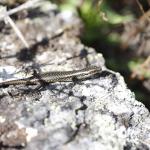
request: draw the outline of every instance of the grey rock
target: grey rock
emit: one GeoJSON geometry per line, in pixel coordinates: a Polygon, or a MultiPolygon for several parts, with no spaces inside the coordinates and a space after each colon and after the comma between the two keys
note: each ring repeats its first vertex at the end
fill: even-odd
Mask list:
{"type": "MultiPolygon", "coordinates": [[[[77,83],[53,83],[39,90],[34,90],[35,86],[27,86],[23,85],[13,86],[9,86],[8,88],[0,89],[0,143],[1,149],[16,149],[21,148],[27,150],[35,149],[36,150],[48,150],[52,149],[59,150],[67,149],[72,150],[78,149],[83,150],[123,150],[150,149],[150,121],[149,112],[142,103],[136,100],[134,94],[127,87],[122,76],[119,74],[107,69],[104,64],[104,59],[101,54],[97,54],[94,49],[86,47],[77,40],[76,34],[72,34],[78,29],[73,29],[69,31],[65,31],[62,35],[49,40],[49,46],[39,48],[34,58],[28,62],[26,62],[26,67],[40,68],[40,71],[63,70],[70,70],[82,68],[89,64],[102,67],[103,71],[100,73],[99,77],[77,83]],[[49,63],[49,65],[37,65],[37,63],[42,64],[49,63]]],[[[46,34],[50,38],[54,26],[58,30],[62,25],[60,20],[62,15],[47,10],[47,15],[41,20],[29,20],[32,22],[31,31],[34,32],[34,24],[39,27],[39,31],[44,30],[43,32],[36,33],[41,34],[43,38],[46,34]],[[43,24],[46,22],[50,23],[48,27],[43,24]],[[52,18],[53,22],[49,22],[52,18]]],[[[25,63],[15,58],[11,58],[6,62],[0,61],[0,76],[1,80],[16,78],[19,78],[23,75],[18,74],[18,70],[25,63]],[[10,65],[14,61],[17,67],[13,67],[15,71],[11,72],[10,65]]],[[[2,55],[13,54],[15,51],[2,51],[2,55]]],[[[74,24],[79,23],[79,19],[75,17],[74,20],[74,24]]],[[[19,48],[20,45],[16,43],[16,49],[19,48]]],[[[69,23],[64,21],[64,25],[69,23]]],[[[1,34],[0,36],[6,36],[1,34]]]]}

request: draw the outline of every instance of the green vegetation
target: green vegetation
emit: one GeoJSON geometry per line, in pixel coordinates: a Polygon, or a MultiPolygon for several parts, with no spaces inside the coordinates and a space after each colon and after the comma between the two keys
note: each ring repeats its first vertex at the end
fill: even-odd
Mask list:
{"type": "MultiPolygon", "coordinates": [[[[101,52],[104,56],[106,60],[107,67],[113,70],[120,72],[124,76],[129,87],[134,90],[138,99],[143,99],[143,101],[147,101],[148,99],[147,97],[145,98],[144,94],[139,91],[138,87],[140,82],[142,87],[142,82],[141,78],[144,79],[150,79],[150,71],[146,66],[144,69],[142,64],[148,56],[144,57],[142,55],[138,56],[138,47],[133,49],[129,42],[124,50],[121,46],[121,37],[123,33],[124,29],[124,23],[129,22],[133,22],[133,20],[137,20],[137,26],[133,27],[133,31],[142,22],[139,19],[142,15],[140,6],[141,7],[147,6],[147,1],[143,1],[143,4],[138,3],[130,1],[131,2],[125,1],[121,1],[117,0],[113,1],[105,0],[77,0],[79,1],[73,0],[66,0],[62,1],[60,0],[55,1],[59,6],[61,10],[71,10],[77,13],[84,23],[84,27],[85,31],[81,39],[84,44],[96,48],[97,52],[101,52]],[[132,83],[130,78],[134,73],[136,80],[132,78],[132,83]],[[138,81],[138,86],[137,85],[138,81]]],[[[127,34],[127,38],[131,43],[135,36],[136,38],[136,32],[130,35],[131,31],[127,34]]],[[[137,34],[141,34],[140,29],[137,34]]],[[[135,44],[134,39],[132,44],[135,44]]],[[[145,27],[142,28],[145,29],[145,27]]]]}

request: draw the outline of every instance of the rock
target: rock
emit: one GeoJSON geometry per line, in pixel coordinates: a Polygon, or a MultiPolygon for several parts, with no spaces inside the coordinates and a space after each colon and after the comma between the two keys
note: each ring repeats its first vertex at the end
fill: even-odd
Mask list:
{"type": "Polygon", "coordinates": [[[71,150],[78,149],[83,150],[87,149],[92,150],[101,150],[142,149],[150,149],[150,126],[149,128],[150,120],[149,113],[143,104],[136,100],[134,94],[127,87],[122,76],[119,74],[107,69],[104,64],[104,59],[101,54],[97,54],[94,49],[84,46],[77,37],[82,22],[76,17],[72,15],[74,21],[70,23],[63,18],[61,12],[51,9],[51,4],[47,5],[43,13],[44,2],[36,13],[41,15],[34,18],[28,18],[27,21],[16,21],[16,23],[24,31],[26,40],[29,41],[31,48],[27,50],[22,48],[19,41],[13,42],[16,37],[11,29],[9,36],[1,32],[0,37],[5,37],[0,40],[2,50],[0,64],[0,76],[1,80],[20,78],[25,71],[29,72],[34,69],[40,72],[59,70],[71,70],[80,69],[90,64],[102,67],[102,71],[98,77],[83,81],[75,84],[71,82],[54,83],[37,90],[34,86],[19,85],[15,86],[12,85],[7,88],[0,88],[0,143],[1,149],[15,149],[22,148],[26,150],[34,149],[39,150],[46,150],[53,149],[58,150],[67,149],[71,150]],[[68,25],[74,28],[65,28],[68,25]],[[7,57],[8,55],[15,57],[7,57]]]}

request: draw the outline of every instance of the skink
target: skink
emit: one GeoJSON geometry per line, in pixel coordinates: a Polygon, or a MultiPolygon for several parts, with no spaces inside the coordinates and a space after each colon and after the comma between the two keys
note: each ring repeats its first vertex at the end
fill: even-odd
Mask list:
{"type": "Polygon", "coordinates": [[[41,82],[49,83],[60,82],[74,82],[75,80],[79,81],[88,79],[93,76],[100,73],[102,69],[100,68],[102,67],[91,66],[89,66],[85,68],[80,70],[66,71],[60,71],[48,72],[39,74],[37,73],[34,75],[30,77],[21,79],[14,80],[4,81],[0,83],[0,87],[11,85],[16,85],[23,84],[30,85],[39,84],[41,82]]]}

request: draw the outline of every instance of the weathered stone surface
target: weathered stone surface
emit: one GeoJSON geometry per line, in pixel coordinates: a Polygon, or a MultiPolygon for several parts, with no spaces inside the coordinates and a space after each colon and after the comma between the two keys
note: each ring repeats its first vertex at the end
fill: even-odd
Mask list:
{"type": "Polygon", "coordinates": [[[18,85],[0,89],[0,143],[1,149],[14,149],[23,148],[27,150],[33,149],[38,150],[46,150],[53,149],[58,150],[67,149],[71,150],[78,149],[83,150],[87,149],[92,150],[101,150],[142,149],[150,149],[150,122],[149,113],[143,104],[137,101],[133,93],[127,88],[121,75],[107,69],[104,65],[104,60],[101,54],[97,54],[92,48],[85,47],[77,38],[77,33],[79,33],[80,21],[78,18],[72,16],[72,21],[62,18],[62,14],[53,9],[49,10],[52,5],[48,4],[41,18],[28,19],[28,21],[16,21],[16,24],[21,27],[22,30],[28,29],[28,32],[25,32],[25,37],[31,46],[29,50],[22,49],[20,42],[18,40],[14,44],[15,34],[10,30],[9,36],[1,33],[0,36],[0,43],[2,43],[0,66],[0,76],[1,80],[19,78],[23,76],[21,70],[27,70],[23,68],[31,68],[26,72],[29,72],[33,68],[39,71],[68,70],[83,68],[89,64],[102,67],[103,71],[101,72],[99,77],[84,81],[76,84],[72,83],[53,83],[39,90],[34,90],[35,86],[18,85]],[[67,25],[71,26],[74,28],[69,28],[62,33],[59,30],[61,30],[67,25]],[[41,41],[46,38],[46,43],[42,46],[41,41]],[[56,36],[52,38],[51,37],[57,33],[61,33],[56,36]],[[8,54],[15,57],[6,57],[8,54]],[[12,45],[13,49],[8,47],[12,45]],[[22,64],[25,67],[21,68],[22,64]],[[32,57],[27,57],[31,55],[32,53],[32,57]],[[19,56],[26,56],[25,58],[19,56]],[[40,40],[39,44],[36,43],[40,40]]]}

